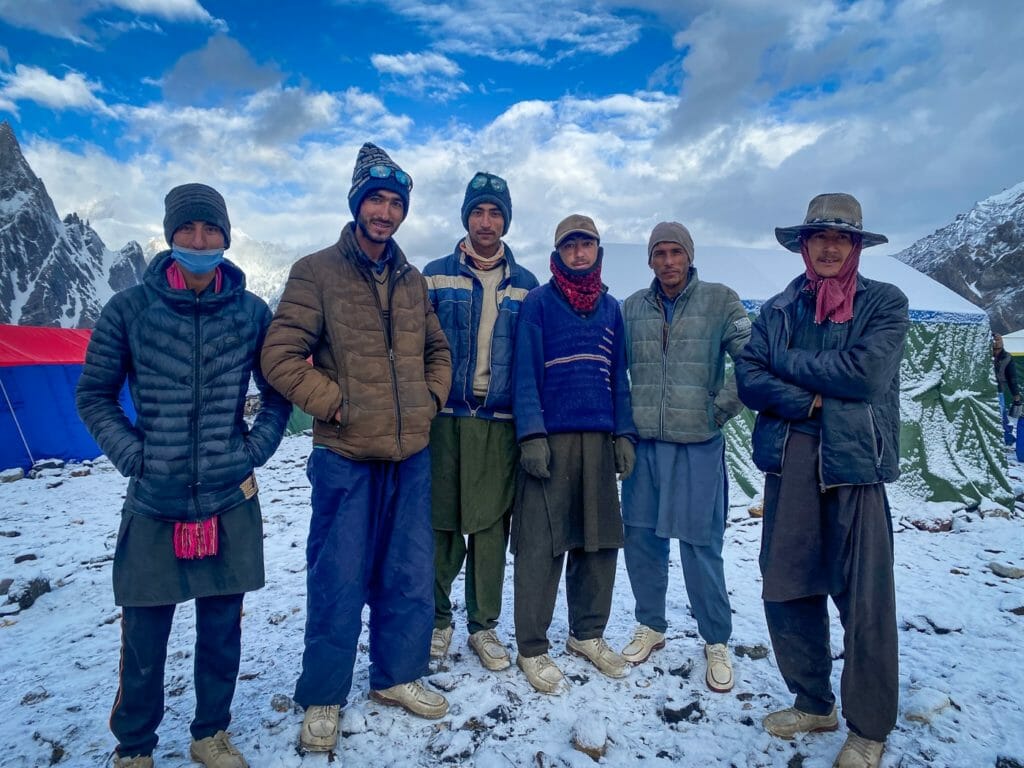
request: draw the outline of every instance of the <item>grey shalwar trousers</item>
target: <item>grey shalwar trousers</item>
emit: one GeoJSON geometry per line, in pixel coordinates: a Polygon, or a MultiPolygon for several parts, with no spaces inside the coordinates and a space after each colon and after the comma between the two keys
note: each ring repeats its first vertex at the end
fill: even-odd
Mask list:
{"type": "Polygon", "coordinates": [[[837,606],[844,632],[844,657],[840,691],[843,715],[850,730],[867,739],[884,742],[895,724],[898,704],[898,641],[896,621],[891,517],[883,484],[840,486],[820,492],[818,472],[818,437],[793,431],[788,440],[781,475],[766,475],[764,521],[760,560],[766,618],[778,666],[799,710],[819,715],[830,713],[835,701],[830,682],[832,663],[829,636],[828,596],[837,606]]]}

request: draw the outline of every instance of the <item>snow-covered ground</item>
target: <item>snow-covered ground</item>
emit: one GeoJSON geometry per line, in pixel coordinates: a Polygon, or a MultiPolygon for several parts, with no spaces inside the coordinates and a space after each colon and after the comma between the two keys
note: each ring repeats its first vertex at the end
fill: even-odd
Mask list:
{"type": "MultiPolygon", "coordinates": [[[[460,580],[456,583],[457,625],[451,658],[427,680],[448,695],[452,707],[445,719],[432,723],[368,701],[365,631],[337,755],[298,755],[295,745],[302,714],[289,701],[300,664],[305,606],[304,546],[308,517],[308,484],[303,471],[310,438],[288,437],[270,463],[259,472],[266,536],[267,587],[247,597],[243,627],[243,656],[230,731],[253,768],[312,766],[592,766],[594,760],[571,747],[573,730],[609,741],[602,765],[828,767],[846,735],[843,730],[788,742],[768,737],[759,724],[766,712],[792,703],[773,662],[760,603],[757,559],[760,525],[742,506],[732,508],[726,538],[726,568],[734,615],[733,651],[737,684],[731,695],[712,694],[704,685],[701,646],[688,606],[677,559],[672,561],[668,646],[621,681],[606,680],[583,660],[565,654],[565,601],[560,601],[551,630],[552,655],[571,680],[571,690],[559,698],[535,693],[517,668],[487,674],[467,646],[460,580]]],[[[0,484],[0,579],[14,578],[14,594],[35,577],[48,579],[53,589],[21,612],[12,604],[0,609],[0,766],[100,766],[108,763],[113,745],[106,718],[115,695],[119,645],[119,611],[112,603],[110,568],[125,481],[102,459],[84,476],[73,476],[76,466],[46,471],[41,478],[0,484]]],[[[1024,568],[1024,523],[1021,503],[1014,519],[956,512],[952,533],[928,533],[900,524],[896,533],[896,572],[901,649],[901,710],[882,763],[887,767],[1024,766],[1024,578],[1000,577],[992,567],[1024,568]]],[[[188,724],[193,710],[192,675],[193,613],[189,604],[180,606],[170,644],[166,675],[167,707],[155,760],[163,768],[190,766],[188,724]]],[[[629,640],[633,626],[631,593],[621,560],[607,640],[618,649],[629,640]]],[[[500,634],[512,644],[511,559],[500,634]]],[[[1011,461],[1011,477],[1020,492],[1024,469],[1011,461]]],[[[838,623],[834,620],[833,649],[841,649],[838,623]]],[[[836,691],[841,659],[833,672],[836,691]]]]}

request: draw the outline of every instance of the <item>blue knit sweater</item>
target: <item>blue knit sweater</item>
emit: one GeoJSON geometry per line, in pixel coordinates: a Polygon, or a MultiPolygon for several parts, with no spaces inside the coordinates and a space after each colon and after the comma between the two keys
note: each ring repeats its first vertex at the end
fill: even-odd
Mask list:
{"type": "Polygon", "coordinates": [[[637,438],[632,419],[624,341],[624,327],[618,302],[607,294],[602,295],[593,312],[583,316],[575,312],[558,289],[551,282],[528,293],[520,311],[513,376],[515,383],[513,406],[518,439],[568,432],[604,432],[637,438]]]}

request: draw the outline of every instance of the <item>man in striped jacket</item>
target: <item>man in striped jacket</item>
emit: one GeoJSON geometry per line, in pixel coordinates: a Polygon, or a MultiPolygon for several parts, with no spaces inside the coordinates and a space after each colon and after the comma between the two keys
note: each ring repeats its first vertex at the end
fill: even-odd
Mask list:
{"type": "Polygon", "coordinates": [[[508,651],[495,632],[501,608],[505,560],[518,451],[512,420],[512,358],[520,306],[528,291],[539,284],[534,275],[515,261],[511,248],[502,240],[512,219],[511,195],[504,178],[480,171],[468,183],[461,211],[462,222],[468,234],[459,240],[452,253],[428,264],[424,271],[430,299],[450,345],[452,357],[452,387],[445,406],[431,425],[430,444],[432,463],[432,520],[435,548],[435,614],[430,657],[444,658],[453,637],[451,587],[465,561],[465,594],[469,643],[487,670],[498,671],[511,665],[508,651]]]}

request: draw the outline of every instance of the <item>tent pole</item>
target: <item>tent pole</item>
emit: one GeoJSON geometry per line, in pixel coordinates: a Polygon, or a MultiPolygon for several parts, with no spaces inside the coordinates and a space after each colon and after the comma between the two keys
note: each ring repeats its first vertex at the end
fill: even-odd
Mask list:
{"type": "Polygon", "coordinates": [[[34,466],[35,460],[32,454],[19,422],[15,411],[11,402],[4,384],[2,378],[0,378],[0,388],[3,392],[4,398],[11,413],[15,425],[29,458],[34,466]]]}

